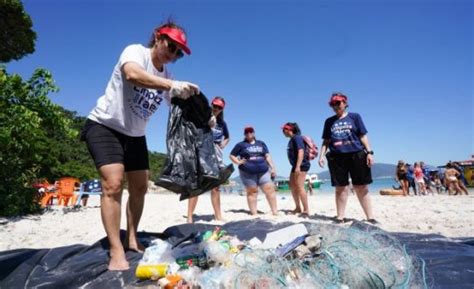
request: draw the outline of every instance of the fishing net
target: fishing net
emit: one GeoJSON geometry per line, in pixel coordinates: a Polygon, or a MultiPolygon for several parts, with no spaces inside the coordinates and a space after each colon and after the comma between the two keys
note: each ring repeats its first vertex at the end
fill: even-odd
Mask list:
{"type": "Polygon", "coordinates": [[[354,226],[349,228],[320,224],[311,224],[306,226],[310,234],[321,236],[321,246],[317,253],[300,258],[281,257],[275,250],[246,248],[235,255],[232,264],[201,272],[197,283],[204,288],[363,288],[428,288],[425,275],[424,264],[422,260],[409,255],[403,245],[395,238],[385,232],[373,227],[354,226]]]}

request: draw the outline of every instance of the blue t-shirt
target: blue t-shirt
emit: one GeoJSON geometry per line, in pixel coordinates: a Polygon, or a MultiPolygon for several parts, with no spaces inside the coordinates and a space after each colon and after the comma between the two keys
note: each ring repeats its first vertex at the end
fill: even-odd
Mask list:
{"type": "Polygon", "coordinates": [[[265,157],[269,152],[268,148],[264,142],[258,140],[254,140],[256,141],[252,144],[246,141],[244,141],[237,143],[231,152],[231,156],[232,155],[248,161],[244,164],[239,166],[239,170],[240,169],[248,173],[264,173],[268,171],[269,167],[265,157]]]}
{"type": "Polygon", "coordinates": [[[358,152],[365,149],[360,140],[360,137],[368,133],[360,115],[356,113],[348,113],[345,117],[338,119],[337,115],[329,118],[325,121],[322,139],[330,140],[329,147],[330,151],[334,153],[347,153],[358,152]]]}
{"type": "Polygon", "coordinates": [[[300,135],[295,135],[289,140],[287,148],[287,153],[290,164],[294,167],[296,165],[298,156],[298,150],[303,149],[305,153],[304,152],[304,157],[300,167],[309,168],[310,164],[310,163],[307,152],[305,148],[305,143],[303,137],[300,135]]]}
{"type": "Polygon", "coordinates": [[[217,121],[216,125],[212,130],[214,143],[218,144],[222,143],[225,139],[229,138],[229,133],[226,122],[223,120],[219,121],[217,121]]]}

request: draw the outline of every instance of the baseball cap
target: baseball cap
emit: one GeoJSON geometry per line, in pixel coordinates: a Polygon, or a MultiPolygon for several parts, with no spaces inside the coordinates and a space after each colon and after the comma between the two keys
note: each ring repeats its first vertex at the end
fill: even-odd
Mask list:
{"type": "Polygon", "coordinates": [[[189,48],[187,44],[187,41],[185,33],[180,29],[171,27],[164,27],[158,30],[158,34],[166,35],[172,40],[180,46],[185,53],[189,55],[191,54],[191,50],[189,48]]]}

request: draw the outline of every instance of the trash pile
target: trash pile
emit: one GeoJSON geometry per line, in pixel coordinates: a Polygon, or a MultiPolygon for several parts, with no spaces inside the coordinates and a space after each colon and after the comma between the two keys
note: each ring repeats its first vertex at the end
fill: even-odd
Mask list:
{"type": "Polygon", "coordinates": [[[427,288],[425,280],[423,264],[409,256],[401,244],[386,233],[377,229],[364,231],[356,228],[345,228],[337,226],[328,226],[296,224],[268,233],[264,241],[254,238],[247,241],[242,241],[218,227],[211,231],[194,233],[172,244],[160,239],[153,240],[150,246],[146,250],[136,270],[136,277],[142,280],[156,280],[159,288],[203,288],[208,289],[219,288],[427,288]]]}

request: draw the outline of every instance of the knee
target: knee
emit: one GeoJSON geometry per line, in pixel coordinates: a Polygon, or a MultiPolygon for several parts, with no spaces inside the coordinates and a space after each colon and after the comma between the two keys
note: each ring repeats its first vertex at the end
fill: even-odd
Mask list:
{"type": "Polygon", "coordinates": [[[147,192],[148,188],[148,184],[146,182],[144,183],[131,185],[130,183],[129,186],[129,193],[135,195],[144,196],[147,192]]]}
{"type": "Polygon", "coordinates": [[[102,183],[103,194],[110,197],[113,196],[119,196],[122,190],[122,179],[120,178],[109,178],[111,179],[103,180],[102,183]]]}

